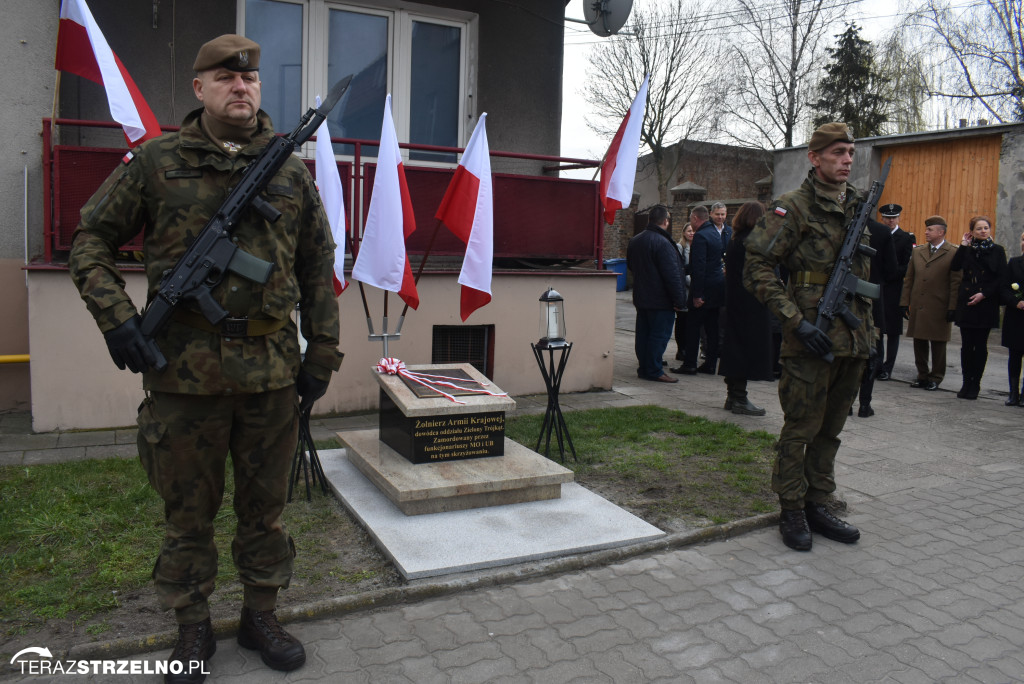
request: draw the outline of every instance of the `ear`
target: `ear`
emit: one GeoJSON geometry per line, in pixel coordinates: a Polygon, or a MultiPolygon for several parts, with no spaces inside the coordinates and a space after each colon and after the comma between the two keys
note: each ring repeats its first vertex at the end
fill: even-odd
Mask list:
{"type": "Polygon", "coordinates": [[[198,76],[193,79],[193,85],[194,93],[197,99],[201,102],[203,101],[203,96],[202,92],[203,88],[203,82],[198,76]]]}
{"type": "Polygon", "coordinates": [[[814,151],[808,150],[808,159],[812,166],[816,168],[820,165],[820,157],[818,153],[814,151]]]}

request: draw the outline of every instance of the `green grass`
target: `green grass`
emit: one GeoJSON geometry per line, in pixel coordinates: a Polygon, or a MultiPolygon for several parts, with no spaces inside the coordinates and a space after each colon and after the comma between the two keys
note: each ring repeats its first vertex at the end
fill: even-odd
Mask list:
{"type": "MultiPolygon", "coordinates": [[[[615,490],[621,503],[654,524],[677,519],[698,523],[720,523],[774,510],[777,497],[769,490],[775,436],[764,432],[748,432],[730,423],[718,422],[655,406],[597,409],[566,413],[565,418],[580,462],[573,462],[567,450],[565,465],[574,470],[578,482],[599,492],[615,490]]],[[[510,438],[532,448],[536,445],[543,416],[516,416],[507,422],[506,433],[510,438]]],[[[558,453],[553,437],[551,455],[558,453]]]]}
{"type": "MultiPolygon", "coordinates": [[[[44,465],[0,467],[0,578],[0,633],[12,633],[29,624],[53,618],[82,622],[117,607],[118,598],[148,585],[163,536],[163,503],[149,484],[137,460],[107,459],[44,465]]],[[[284,515],[290,533],[300,541],[301,553],[296,557],[293,582],[314,578],[338,556],[324,538],[332,526],[353,525],[333,498],[314,495],[312,502],[305,501],[305,485],[300,481],[284,515]]],[[[234,486],[231,476],[227,476],[223,504],[215,519],[215,539],[220,559],[215,600],[232,600],[241,597],[241,589],[231,557],[231,544],[236,518],[231,506],[234,486]]],[[[340,578],[338,582],[353,583],[366,578],[364,573],[355,578],[340,578]]],[[[326,441],[317,448],[332,448],[326,441]]]]}

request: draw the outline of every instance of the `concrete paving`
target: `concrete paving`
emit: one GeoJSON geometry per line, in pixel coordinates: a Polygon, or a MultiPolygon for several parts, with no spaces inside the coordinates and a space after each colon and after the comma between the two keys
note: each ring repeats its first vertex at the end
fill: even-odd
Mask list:
{"type": "MultiPolygon", "coordinates": [[[[904,341],[893,381],[875,383],[874,418],[849,418],[838,457],[837,481],[850,506],[849,520],[862,529],[862,541],[850,547],[818,538],[809,554],[785,549],[775,529],[754,526],[746,533],[684,546],[640,547],[643,556],[581,556],[578,562],[487,577],[476,575],[441,585],[417,579],[384,600],[355,601],[348,609],[308,611],[319,618],[291,623],[291,630],[307,644],[308,664],[287,676],[266,669],[255,654],[221,638],[209,681],[257,683],[287,681],[383,682],[1024,682],[1024,448],[1024,407],[1005,407],[1005,356],[994,341],[979,401],[958,400],[959,373],[952,367],[939,393],[909,389],[914,375],[911,345],[904,341]]],[[[725,393],[722,378],[700,375],[669,385],[637,380],[632,349],[629,292],[619,293],[614,390],[563,396],[563,410],[607,406],[656,404],[775,433],[782,423],[774,383],[751,383],[751,400],[769,409],[765,417],[736,416],[721,409],[725,393]]],[[[32,435],[0,416],[0,463],[26,463],[84,457],[96,444],[60,444],[63,435],[32,435]]],[[[365,427],[369,417],[319,421],[317,430],[365,427]]],[[[542,410],[545,398],[516,397],[522,410],[542,410]]],[[[116,681],[157,681],[153,675],[117,676],[116,681]]],[[[108,446],[129,445],[133,440],[111,433],[108,446]]],[[[282,614],[296,619],[302,608],[288,607],[285,593],[282,614]]],[[[167,657],[167,650],[132,657],[154,661],[167,657]]],[[[53,679],[109,681],[102,675],[53,679]]],[[[956,364],[959,342],[950,344],[949,362],[956,364]]],[[[26,675],[13,681],[40,682],[48,678],[26,675]]],[[[84,650],[77,657],[104,657],[84,650]]]]}

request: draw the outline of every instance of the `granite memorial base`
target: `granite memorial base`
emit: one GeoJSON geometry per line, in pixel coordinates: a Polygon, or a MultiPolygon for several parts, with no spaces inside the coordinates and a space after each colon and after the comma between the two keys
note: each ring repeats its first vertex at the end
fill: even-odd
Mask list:
{"type": "MultiPolygon", "coordinates": [[[[407,516],[560,498],[562,483],[573,482],[572,471],[504,437],[504,413],[516,405],[508,396],[457,392],[445,386],[440,388],[457,396],[461,404],[399,376],[373,372],[381,388],[380,429],[338,433],[346,446],[349,461],[407,516]]],[[[410,366],[409,371],[478,381],[493,394],[502,392],[470,364],[410,366]]]]}

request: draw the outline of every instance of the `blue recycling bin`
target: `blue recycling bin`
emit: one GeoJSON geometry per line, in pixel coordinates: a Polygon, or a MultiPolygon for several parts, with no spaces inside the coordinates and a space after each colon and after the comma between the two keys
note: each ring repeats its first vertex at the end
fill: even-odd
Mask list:
{"type": "Polygon", "coordinates": [[[605,259],[604,264],[606,269],[613,271],[617,274],[617,282],[616,291],[625,291],[627,288],[627,268],[626,259],[622,258],[616,258],[614,259],[605,259]]]}

